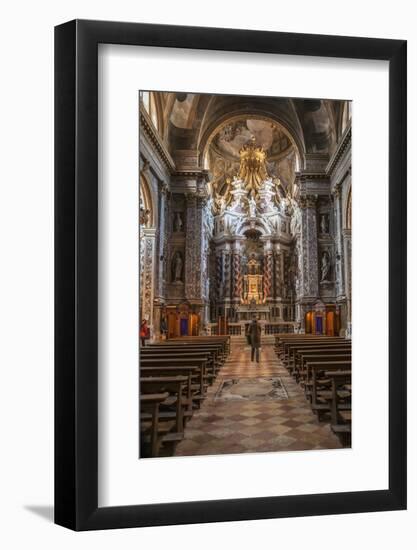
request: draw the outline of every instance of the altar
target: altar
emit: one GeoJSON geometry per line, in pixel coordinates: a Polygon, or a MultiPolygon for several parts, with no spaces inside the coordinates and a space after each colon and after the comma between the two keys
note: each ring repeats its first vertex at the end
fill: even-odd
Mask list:
{"type": "Polygon", "coordinates": [[[263,304],[258,304],[252,303],[250,304],[241,304],[236,307],[237,320],[242,321],[247,321],[251,320],[255,317],[259,320],[271,321],[271,310],[270,306],[263,304]]]}
{"type": "Polygon", "coordinates": [[[243,276],[243,294],[242,303],[247,304],[260,304],[264,303],[263,284],[263,275],[255,274],[249,274],[243,276]]]}

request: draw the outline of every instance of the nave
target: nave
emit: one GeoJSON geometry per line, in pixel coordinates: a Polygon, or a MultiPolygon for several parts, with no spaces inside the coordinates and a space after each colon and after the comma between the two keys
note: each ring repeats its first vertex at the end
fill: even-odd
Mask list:
{"type": "Polygon", "coordinates": [[[335,449],[350,445],[351,399],[351,342],[342,338],[292,334],[275,337],[275,344],[263,343],[259,364],[251,362],[250,349],[245,343],[225,337],[198,337],[161,342],[141,349],[141,457],[205,455],[326,449],[335,449]]]}
{"type": "Polygon", "coordinates": [[[207,399],[193,417],[185,430],[184,440],[177,447],[175,456],[245,453],[340,448],[341,444],[336,435],[331,432],[330,425],[326,423],[321,424],[313,413],[302,390],[275,355],[272,344],[263,345],[259,364],[251,362],[250,347],[234,342],[231,347],[231,353],[221,370],[215,384],[208,389],[207,399]],[[223,399],[219,394],[224,383],[230,380],[238,381],[235,386],[244,381],[250,381],[250,385],[242,385],[242,392],[247,398],[240,398],[238,388],[235,394],[223,399]],[[269,397],[268,393],[274,381],[279,381],[282,390],[269,397]]]}

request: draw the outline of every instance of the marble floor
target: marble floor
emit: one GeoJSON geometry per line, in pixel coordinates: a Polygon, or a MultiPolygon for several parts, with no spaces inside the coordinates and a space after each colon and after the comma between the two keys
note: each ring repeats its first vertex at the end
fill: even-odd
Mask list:
{"type": "Polygon", "coordinates": [[[303,392],[276,358],[272,345],[264,345],[261,351],[260,364],[250,362],[250,348],[241,343],[232,343],[230,356],[220,371],[214,384],[209,388],[207,397],[200,409],[196,411],[186,427],[184,440],[176,447],[175,456],[207,455],[223,454],[342,448],[337,436],[333,434],[328,424],[317,420],[304,396],[303,392]],[[273,387],[273,393],[267,391],[273,387]]]}

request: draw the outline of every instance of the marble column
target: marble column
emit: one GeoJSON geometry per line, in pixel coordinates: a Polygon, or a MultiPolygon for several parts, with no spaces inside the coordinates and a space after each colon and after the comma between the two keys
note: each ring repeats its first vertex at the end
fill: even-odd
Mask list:
{"type": "Polygon", "coordinates": [[[154,292],[155,258],[155,242],[156,230],[153,228],[143,228],[143,262],[142,285],[140,292],[142,317],[148,321],[151,332],[151,338],[154,334],[153,304],[154,292]]]}
{"type": "Polygon", "coordinates": [[[343,242],[345,277],[345,291],[346,295],[347,315],[347,319],[346,336],[351,339],[352,329],[352,322],[351,299],[351,295],[352,291],[351,284],[351,255],[352,251],[351,238],[351,229],[343,229],[343,242]]]}
{"type": "Polygon", "coordinates": [[[203,256],[204,252],[203,241],[203,230],[204,208],[205,202],[203,198],[199,197],[195,194],[188,194],[186,210],[187,222],[185,264],[185,295],[188,300],[200,302],[203,300],[203,283],[202,279],[203,275],[203,256]]]}
{"type": "Polygon", "coordinates": [[[231,296],[231,259],[230,248],[227,244],[226,247],[223,251],[223,279],[224,283],[223,292],[223,301],[227,301],[230,302],[231,296]]]}
{"type": "Polygon", "coordinates": [[[317,196],[313,195],[307,195],[300,198],[301,218],[301,264],[302,270],[301,274],[300,295],[301,298],[318,298],[319,294],[318,259],[317,232],[317,212],[316,210],[317,196]]]}
{"type": "Polygon", "coordinates": [[[241,266],[241,258],[240,247],[239,242],[235,241],[234,246],[232,253],[232,297],[235,302],[239,304],[242,292],[241,266]]]}
{"type": "Polygon", "coordinates": [[[335,272],[336,276],[335,280],[336,290],[336,297],[340,299],[345,297],[345,276],[343,246],[343,230],[342,207],[342,184],[337,184],[334,189],[333,193],[335,209],[335,239],[336,251],[335,272]]]}
{"type": "Polygon", "coordinates": [[[216,252],[216,265],[215,269],[216,273],[216,285],[214,294],[217,304],[223,297],[223,254],[221,250],[216,252]]]}
{"type": "Polygon", "coordinates": [[[274,254],[274,290],[273,294],[276,300],[282,297],[282,290],[281,292],[282,281],[281,277],[282,271],[282,260],[280,251],[275,251],[274,254]]]}
{"type": "Polygon", "coordinates": [[[264,296],[267,301],[270,301],[273,296],[273,254],[270,241],[266,241],[264,248],[264,296]]]}
{"type": "MultiPolygon", "coordinates": [[[[160,193],[159,194],[158,217],[159,220],[157,237],[158,243],[158,256],[156,273],[157,273],[156,281],[155,300],[160,303],[164,301],[165,295],[165,259],[164,257],[167,252],[167,243],[166,226],[167,222],[166,217],[166,203],[167,185],[164,183],[160,183],[159,186],[160,193]]],[[[159,331],[159,326],[157,330],[159,331]]]]}

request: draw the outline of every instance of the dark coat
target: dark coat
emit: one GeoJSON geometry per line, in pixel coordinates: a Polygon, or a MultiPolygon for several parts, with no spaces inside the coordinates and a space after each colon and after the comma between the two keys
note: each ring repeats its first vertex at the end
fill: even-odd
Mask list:
{"type": "Polygon", "coordinates": [[[252,322],[249,327],[248,334],[250,339],[250,343],[251,347],[256,348],[260,348],[261,346],[261,329],[260,325],[256,322],[252,322]]]}

